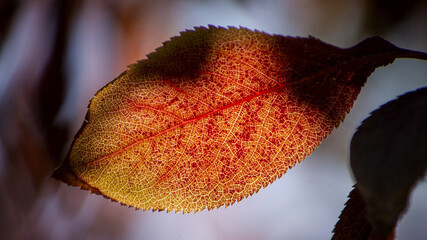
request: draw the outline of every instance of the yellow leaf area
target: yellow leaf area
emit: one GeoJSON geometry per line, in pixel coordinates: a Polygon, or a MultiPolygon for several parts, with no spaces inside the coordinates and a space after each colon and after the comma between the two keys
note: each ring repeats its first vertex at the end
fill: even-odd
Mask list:
{"type": "Polygon", "coordinates": [[[342,120],[351,107],[363,83],[354,84],[354,72],[343,72],[339,66],[353,59],[344,50],[327,45],[313,38],[294,38],[270,35],[245,29],[208,27],[187,31],[167,42],[147,59],[133,65],[116,79],[98,92],[91,102],[86,121],[75,140],[68,156],[68,163],[71,170],[79,179],[113,200],[141,209],[145,209],[190,212],[230,205],[258,191],[284,174],[287,170],[305,158],[342,120]]]}

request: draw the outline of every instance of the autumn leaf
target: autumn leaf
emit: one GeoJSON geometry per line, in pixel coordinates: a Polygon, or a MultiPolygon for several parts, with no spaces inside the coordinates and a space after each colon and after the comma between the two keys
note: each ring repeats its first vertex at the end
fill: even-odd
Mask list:
{"type": "Polygon", "coordinates": [[[420,53],[400,49],[378,37],[370,38],[351,48],[341,49],[324,43],[314,38],[293,38],[234,28],[225,29],[212,27],[183,32],[167,42],[144,60],[133,65],[112,82],[99,91],[91,101],[85,121],[76,136],[67,157],[53,176],[69,184],[81,187],[127,205],[142,209],[190,212],[230,205],[258,191],[286,173],[288,169],[304,159],[339,124],[350,109],[366,79],[376,67],[389,64],[397,57],[426,57],[420,53]]]}

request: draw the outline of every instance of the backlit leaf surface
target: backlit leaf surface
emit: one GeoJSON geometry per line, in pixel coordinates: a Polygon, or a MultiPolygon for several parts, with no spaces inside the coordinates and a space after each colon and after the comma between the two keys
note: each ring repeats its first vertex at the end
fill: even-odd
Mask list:
{"type": "Polygon", "coordinates": [[[314,38],[295,38],[271,35],[245,29],[208,27],[187,31],[167,42],[147,59],[133,65],[112,82],[99,91],[91,101],[85,122],[76,136],[68,155],[60,168],[54,173],[54,177],[136,208],[188,212],[230,205],[256,192],[284,174],[287,170],[305,158],[342,120],[351,107],[367,77],[377,67],[392,62],[397,55],[408,52],[397,48],[381,38],[370,38],[352,48],[342,49],[328,45],[314,38]]]}

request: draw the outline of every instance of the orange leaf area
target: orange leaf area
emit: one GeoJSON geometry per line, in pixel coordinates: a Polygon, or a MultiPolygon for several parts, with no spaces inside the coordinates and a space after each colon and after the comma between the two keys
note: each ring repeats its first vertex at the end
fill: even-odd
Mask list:
{"type": "Polygon", "coordinates": [[[69,153],[63,164],[54,174],[56,178],[103,195],[116,201],[141,209],[146,209],[189,212],[228,206],[258,191],[284,174],[287,170],[305,158],[342,120],[351,107],[367,77],[378,66],[388,64],[395,59],[389,52],[398,49],[381,38],[368,39],[352,48],[342,49],[328,45],[314,38],[295,38],[272,35],[245,29],[208,27],[183,32],[143,60],[133,65],[112,82],[99,91],[91,101],[85,123],[76,136],[69,153]]]}

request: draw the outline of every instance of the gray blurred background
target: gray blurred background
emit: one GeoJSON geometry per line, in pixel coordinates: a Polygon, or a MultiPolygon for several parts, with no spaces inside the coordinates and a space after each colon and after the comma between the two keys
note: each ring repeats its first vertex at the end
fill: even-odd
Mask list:
{"type": "MultiPolygon", "coordinates": [[[[391,1],[381,0],[267,0],[263,1],[249,0],[92,0],[32,1],[6,0],[0,2],[0,233],[3,239],[200,239],[208,240],[213,239],[328,239],[354,183],[349,166],[349,141],[360,122],[379,106],[406,92],[427,85],[427,62],[401,58],[385,68],[379,68],[372,74],[347,118],[313,154],[281,178],[258,193],[227,208],[191,214],[137,211],[51,179],[49,175],[64,157],[74,135],[82,124],[89,101],[98,90],[125,70],[127,65],[142,59],[171,37],[195,26],[240,26],[264,31],[271,34],[302,36],[313,35],[326,42],[342,47],[349,47],[372,35],[380,35],[400,47],[427,52],[427,2],[420,0],[391,1]]],[[[414,191],[408,212],[398,224],[397,239],[427,239],[427,181],[422,181],[414,191]]]]}

